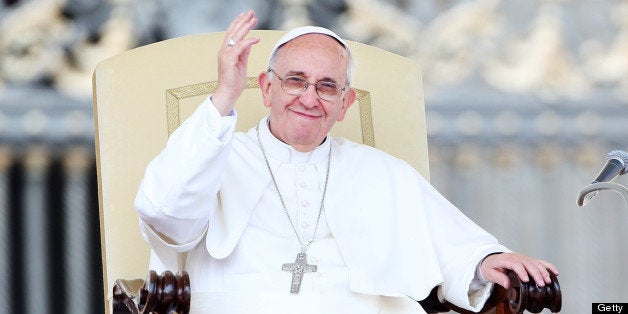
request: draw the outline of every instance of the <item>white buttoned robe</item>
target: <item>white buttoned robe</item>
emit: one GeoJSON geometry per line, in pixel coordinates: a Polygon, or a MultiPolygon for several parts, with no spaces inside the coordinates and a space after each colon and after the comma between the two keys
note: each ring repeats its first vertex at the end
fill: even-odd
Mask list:
{"type": "MultiPolygon", "coordinates": [[[[313,242],[308,251],[308,258],[315,257],[320,274],[305,273],[301,295],[289,295],[290,273],[281,271],[281,264],[294,261],[299,245],[281,204],[262,154],[254,127],[247,133],[234,132],[236,115],[221,117],[208,97],[190,117],[171,135],[165,148],[148,166],[135,201],[143,235],[153,250],[154,264],[176,271],[179,252],[188,252],[185,268],[190,275],[193,293],[192,308],[204,308],[202,298],[229,302],[213,308],[226,313],[237,313],[260,307],[259,313],[273,312],[273,306],[288,309],[292,306],[304,313],[329,313],[333,309],[346,313],[342,306],[357,308],[364,304],[364,312],[387,312],[379,296],[388,300],[423,300],[436,285],[441,285],[439,296],[463,308],[478,311],[491,293],[492,283],[469,290],[479,262],[491,252],[510,252],[492,236],[471,221],[441,195],[413,168],[405,162],[371,147],[328,136],[324,143],[312,152],[303,154],[278,141],[269,131],[266,118],[259,123],[262,141],[298,232],[306,239],[311,237],[325,180],[328,149],[331,144],[331,163],[323,213],[313,242]],[[313,185],[313,194],[299,190],[313,185]],[[313,170],[309,176],[294,169],[313,170]],[[294,208],[310,206],[310,211],[294,208]],[[299,307],[302,300],[306,308],[299,307]]],[[[396,312],[411,313],[408,306],[396,312]]]]}

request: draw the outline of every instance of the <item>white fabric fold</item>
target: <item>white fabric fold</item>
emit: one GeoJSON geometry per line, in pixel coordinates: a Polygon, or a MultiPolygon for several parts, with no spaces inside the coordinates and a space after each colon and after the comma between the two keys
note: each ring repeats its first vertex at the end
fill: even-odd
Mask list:
{"type": "MultiPolygon", "coordinates": [[[[378,150],[342,139],[328,138],[325,145],[332,145],[332,159],[325,208],[325,220],[348,271],[348,282],[351,293],[421,300],[427,296],[433,287],[441,285],[440,296],[463,308],[478,311],[490,293],[492,285],[488,284],[469,295],[470,286],[475,277],[477,265],[489,253],[510,251],[497,243],[496,239],[472,222],[441,195],[407,163],[378,150]]],[[[195,291],[211,287],[206,278],[224,263],[239,256],[234,251],[250,223],[250,218],[272,183],[262,156],[254,129],[246,133],[234,133],[235,117],[219,117],[208,98],[197,110],[171,137],[166,148],[149,166],[136,200],[136,206],[142,223],[153,228],[142,228],[144,235],[166,267],[176,266],[172,252],[189,251],[187,267],[195,291]],[[163,235],[173,241],[155,240],[163,235]],[[211,264],[215,269],[206,269],[211,264]],[[178,157],[185,151],[184,158],[178,157]]],[[[272,251],[258,258],[277,258],[272,251]]],[[[259,126],[268,129],[263,118],[259,126]]]]}

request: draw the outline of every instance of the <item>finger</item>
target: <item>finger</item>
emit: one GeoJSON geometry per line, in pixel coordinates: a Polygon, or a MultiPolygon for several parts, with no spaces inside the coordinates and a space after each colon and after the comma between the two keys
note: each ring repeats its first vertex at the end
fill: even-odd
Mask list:
{"type": "Polygon", "coordinates": [[[247,65],[248,57],[252,48],[253,45],[257,44],[260,40],[259,38],[248,38],[244,40],[243,40],[241,44],[241,49],[240,58],[244,63],[244,65],[247,65]]]}
{"type": "Polygon", "coordinates": [[[510,285],[510,280],[508,276],[506,275],[501,271],[494,269],[488,269],[484,276],[487,281],[499,284],[500,285],[506,289],[508,289],[510,285]]]}
{"type": "Polygon", "coordinates": [[[240,13],[239,15],[234,18],[229,26],[226,31],[231,33],[235,33],[237,30],[241,28],[243,24],[247,23],[254,15],[254,11],[250,10],[249,11],[240,13]]]}
{"type": "MultiPolygon", "coordinates": [[[[237,66],[239,62],[247,61],[250,51],[253,45],[257,44],[261,40],[258,38],[247,38],[230,47],[225,44],[222,49],[222,56],[224,64],[228,66],[237,66]]],[[[242,64],[246,66],[246,62],[242,64]]]]}
{"type": "Polygon", "coordinates": [[[524,282],[528,282],[529,280],[529,276],[528,272],[523,264],[519,262],[517,262],[505,267],[510,269],[515,272],[520,279],[524,282]]]}
{"type": "MultiPolygon", "coordinates": [[[[539,272],[543,279],[543,280],[546,284],[550,284],[552,282],[551,279],[550,272],[557,276],[559,273],[557,268],[552,264],[546,261],[542,260],[535,260],[536,264],[531,267],[537,267],[539,272]]],[[[539,282],[537,277],[534,277],[535,281],[539,282]]]]}
{"type": "Polygon", "coordinates": [[[558,275],[558,269],[552,264],[548,262],[542,260],[538,260],[537,262],[541,271],[544,281],[547,284],[551,284],[552,280],[551,277],[551,273],[555,274],[553,275],[558,275]]]}
{"type": "Polygon", "coordinates": [[[558,268],[551,263],[543,260],[539,260],[539,261],[545,268],[550,270],[554,275],[558,276],[559,274],[558,268]]]}
{"type": "Polygon", "coordinates": [[[242,12],[235,18],[232,21],[226,30],[225,33],[224,43],[226,44],[227,42],[233,35],[238,26],[241,22],[244,17],[245,13],[246,12],[242,12]]]}
{"type": "Polygon", "coordinates": [[[539,261],[534,260],[530,261],[526,261],[524,265],[528,273],[532,278],[537,285],[537,286],[541,287],[545,286],[546,283],[550,283],[551,281],[548,270],[539,261]]]}
{"type": "Polygon", "coordinates": [[[225,41],[226,43],[230,38],[237,42],[241,41],[256,24],[257,24],[258,20],[255,16],[253,9],[247,12],[243,12],[233,21],[229,27],[226,32],[225,41]]]}
{"type": "Polygon", "coordinates": [[[228,27],[225,32],[225,37],[223,43],[226,45],[230,39],[237,41],[242,38],[236,37],[237,33],[242,27],[242,25],[246,24],[251,18],[253,14],[252,9],[247,12],[243,12],[239,14],[236,18],[234,18],[228,27]]]}
{"type": "Polygon", "coordinates": [[[251,10],[247,16],[247,18],[236,30],[234,36],[234,40],[239,41],[240,41],[245,38],[250,31],[251,30],[257,25],[258,21],[258,20],[255,16],[253,11],[251,10]]]}

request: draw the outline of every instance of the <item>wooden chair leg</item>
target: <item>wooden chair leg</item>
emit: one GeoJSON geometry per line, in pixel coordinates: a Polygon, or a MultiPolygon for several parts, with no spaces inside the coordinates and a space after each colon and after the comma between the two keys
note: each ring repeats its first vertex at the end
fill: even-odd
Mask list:
{"type": "Polygon", "coordinates": [[[495,310],[495,314],[513,314],[509,307],[507,303],[503,302],[496,305],[495,310]]]}

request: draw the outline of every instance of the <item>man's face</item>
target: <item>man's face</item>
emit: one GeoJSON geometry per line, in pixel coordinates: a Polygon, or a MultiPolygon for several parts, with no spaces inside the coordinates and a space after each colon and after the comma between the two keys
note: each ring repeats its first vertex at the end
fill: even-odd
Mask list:
{"type": "Polygon", "coordinates": [[[284,45],[279,51],[274,63],[272,76],[265,72],[260,75],[259,79],[265,107],[270,107],[270,129],[274,136],[300,151],[310,151],[321,143],[336,121],[343,121],[346,111],[355,99],[355,92],[348,87],[336,100],[329,101],[321,99],[316,92],[315,82],[322,81],[334,82],[340,89],[347,86],[347,75],[348,55],[343,46],[331,37],[321,34],[307,34],[296,38],[284,45]],[[296,96],[287,94],[281,87],[281,82],[277,76],[284,78],[288,76],[299,76],[312,83],[303,94],[296,96]]]}

